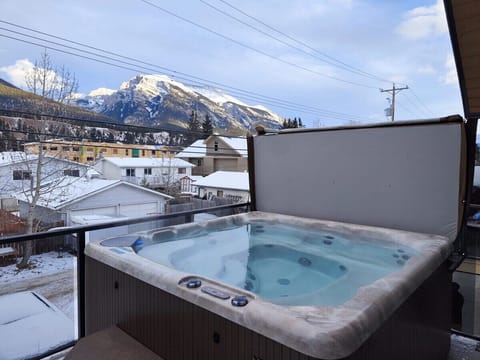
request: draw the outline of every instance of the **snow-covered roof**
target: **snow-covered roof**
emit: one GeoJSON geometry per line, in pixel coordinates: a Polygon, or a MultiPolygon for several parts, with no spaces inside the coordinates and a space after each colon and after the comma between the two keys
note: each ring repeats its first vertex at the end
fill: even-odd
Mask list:
{"type": "Polygon", "coordinates": [[[191,175],[193,176],[188,176],[192,179],[192,183],[195,183],[194,185],[196,185],[196,182],[197,182],[205,177],[201,176],[191,175]]]}
{"type": "MultiPolygon", "coordinates": [[[[37,203],[40,207],[41,206],[56,210],[65,207],[66,205],[80,201],[85,198],[114,187],[121,185],[133,187],[160,197],[168,198],[172,198],[171,196],[139,186],[134,184],[119,180],[109,180],[94,178],[88,179],[84,177],[77,177],[65,176],[53,186],[53,184],[46,193],[41,196],[37,203]]],[[[21,201],[29,201],[28,197],[23,191],[15,195],[16,198],[21,201]]],[[[49,187],[46,184],[44,188],[49,187]]]]}
{"type": "Polygon", "coordinates": [[[199,187],[207,187],[229,189],[247,191],[249,191],[249,176],[247,172],[217,171],[195,182],[195,185],[199,187]]]}
{"type": "MultiPolygon", "coordinates": [[[[15,152],[0,152],[0,166],[5,166],[27,162],[30,162],[38,159],[38,154],[29,154],[22,152],[17,151],[15,152]]],[[[44,162],[51,161],[56,161],[63,162],[80,167],[89,167],[88,165],[72,161],[68,159],[46,155],[43,155],[44,162]]]]}
{"type": "Polygon", "coordinates": [[[246,157],[248,155],[247,148],[247,142],[246,138],[234,138],[230,137],[218,136],[218,138],[224,142],[230,147],[237,152],[242,156],[246,157]]]}
{"type": "Polygon", "coordinates": [[[0,348],[0,359],[20,359],[33,358],[75,340],[74,329],[74,323],[53,304],[42,296],[34,292],[28,291],[24,291],[0,296],[0,307],[2,311],[0,314],[0,336],[2,340],[2,345],[0,348]]]}
{"type": "Polygon", "coordinates": [[[101,160],[106,161],[111,163],[120,168],[156,168],[169,167],[182,168],[193,167],[196,166],[184,160],[176,158],[143,158],[121,157],[105,157],[101,160]]]}
{"type": "Polygon", "coordinates": [[[206,156],[206,145],[204,140],[197,140],[182,151],[176,155],[176,158],[202,158],[206,156]]]}
{"type": "Polygon", "coordinates": [[[29,160],[33,160],[37,158],[37,155],[26,154],[25,152],[15,151],[11,151],[13,152],[0,152],[0,166],[9,165],[15,163],[23,162],[29,160]]]}
{"type": "MultiPolygon", "coordinates": [[[[189,146],[176,155],[177,158],[202,158],[207,156],[206,140],[197,140],[189,146]]],[[[239,154],[244,157],[248,156],[247,147],[247,142],[246,138],[238,138],[223,136],[215,135],[211,135],[209,138],[213,137],[222,141],[229,147],[234,150],[239,154]]]]}
{"type": "Polygon", "coordinates": [[[116,220],[124,220],[128,219],[128,217],[122,216],[113,216],[94,214],[86,215],[88,214],[82,214],[84,215],[79,215],[71,216],[71,220],[73,224],[86,225],[91,225],[103,223],[116,220]]]}

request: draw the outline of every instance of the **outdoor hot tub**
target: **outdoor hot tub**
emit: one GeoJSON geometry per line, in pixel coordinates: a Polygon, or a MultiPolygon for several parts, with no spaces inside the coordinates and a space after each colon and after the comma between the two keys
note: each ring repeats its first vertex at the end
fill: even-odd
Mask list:
{"type": "Polygon", "coordinates": [[[259,135],[248,138],[250,193],[250,213],[221,218],[202,223],[181,225],[89,244],[86,250],[86,334],[116,325],[166,360],[180,359],[279,360],[306,359],[399,359],[445,359],[449,352],[451,319],[451,276],[447,261],[461,228],[465,198],[465,129],[462,117],[451,116],[439,119],[332,128],[267,131],[258,127],[259,135]]]}
{"type": "MultiPolygon", "coordinates": [[[[434,353],[440,354],[448,345],[448,332],[442,331],[444,314],[431,313],[448,299],[449,293],[437,290],[449,283],[449,275],[443,264],[451,251],[451,241],[445,237],[261,212],[253,212],[197,223],[165,228],[145,234],[120,237],[89,244],[87,248],[87,333],[115,324],[166,359],[283,359],[277,355],[283,352],[303,358],[323,359],[360,358],[364,352],[382,354],[383,337],[391,337],[387,346],[395,346],[394,332],[402,329],[411,332],[397,335],[405,342],[415,327],[408,329],[410,311],[423,311],[422,319],[416,319],[416,326],[436,335],[434,353]],[[421,309],[416,308],[418,300],[423,304],[421,309]]],[[[430,343],[433,339],[425,337],[424,341],[430,343]]],[[[417,328],[415,336],[423,335],[417,328]]],[[[409,354],[404,348],[399,354],[409,354]]]]}

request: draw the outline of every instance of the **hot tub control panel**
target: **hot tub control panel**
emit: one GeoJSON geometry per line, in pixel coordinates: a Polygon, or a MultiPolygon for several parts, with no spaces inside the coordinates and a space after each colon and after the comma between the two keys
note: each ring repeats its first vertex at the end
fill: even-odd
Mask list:
{"type": "Polygon", "coordinates": [[[211,287],[205,286],[201,288],[201,291],[207,294],[223,300],[226,300],[230,298],[230,295],[227,293],[218,289],[211,287]]]}
{"type": "Polygon", "coordinates": [[[194,289],[200,288],[201,292],[213,297],[223,300],[231,299],[231,305],[237,307],[241,307],[245,306],[249,303],[249,299],[244,295],[233,295],[223,290],[221,290],[215,287],[209,286],[202,286],[202,280],[198,278],[188,278],[183,280],[178,283],[183,285],[189,289],[196,290],[194,289]]]}

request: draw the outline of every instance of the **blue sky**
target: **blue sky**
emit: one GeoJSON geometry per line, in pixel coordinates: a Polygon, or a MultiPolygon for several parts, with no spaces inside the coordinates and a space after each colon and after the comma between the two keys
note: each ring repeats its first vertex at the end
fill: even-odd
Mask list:
{"type": "MultiPolygon", "coordinates": [[[[403,120],[435,117],[458,113],[464,115],[442,1],[321,0],[192,0],[184,1],[138,0],[67,1],[47,0],[1,0],[0,5],[0,20],[31,28],[216,82],[316,109],[309,111],[300,110],[295,104],[281,107],[271,102],[237,96],[250,105],[262,104],[284,117],[300,117],[307,126],[326,126],[358,122],[385,122],[384,110],[388,105],[386,93],[381,93],[378,89],[391,87],[391,81],[412,87],[397,94],[396,119],[403,120]],[[221,10],[294,46],[288,46],[226,16],[213,7],[221,10]],[[388,81],[374,79],[343,70],[345,64],[388,81]],[[229,4],[289,36],[285,37],[235,10],[229,4]],[[219,33],[222,37],[171,15],[175,14],[219,33]],[[344,64],[333,66],[323,60],[339,60],[344,64]],[[323,110],[344,113],[351,116],[331,115],[323,110]],[[154,6],[166,9],[170,15],[154,6]],[[293,43],[292,38],[302,42],[293,43]]],[[[102,87],[115,89],[135,75],[135,71],[121,69],[49,50],[51,58],[58,65],[64,65],[77,75],[83,93],[102,87]]],[[[24,72],[41,53],[42,48],[0,36],[0,77],[24,87],[24,72]]],[[[0,22],[0,34],[24,38],[7,30],[25,31],[0,22]]]]}

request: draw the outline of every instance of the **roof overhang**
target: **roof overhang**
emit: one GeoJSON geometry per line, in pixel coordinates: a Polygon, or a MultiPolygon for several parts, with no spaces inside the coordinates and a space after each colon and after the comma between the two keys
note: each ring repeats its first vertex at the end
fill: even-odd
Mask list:
{"type": "Polygon", "coordinates": [[[458,75],[461,90],[465,116],[468,119],[476,119],[480,118],[480,1],[476,0],[444,0],[445,7],[450,34],[458,75]]]}

